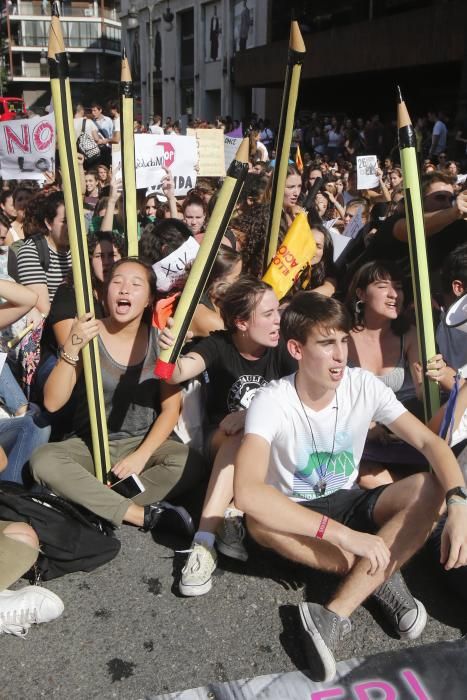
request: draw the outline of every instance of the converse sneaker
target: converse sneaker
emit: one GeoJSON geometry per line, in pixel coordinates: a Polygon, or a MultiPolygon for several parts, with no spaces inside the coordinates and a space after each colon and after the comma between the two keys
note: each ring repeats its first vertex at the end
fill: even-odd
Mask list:
{"type": "Polygon", "coordinates": [[[144,524],[141,529],[145,532],[156,528],[158,525],[163,523],[168,529],[192,537],[195,531],[192,519],[190,515],[184,507],[180,506],[175,506],[165,501],[161,501],[153,504],[144,506],[144,524]]]}
{"type": "Polygon", "coordinates": [[[31,624],[38,624],[56,619],[61,615],[64,609],[63,603],[59,597],[51,591],[37,586],[29,586],[15,591],[5,590],[0,593],[0,633],[13,634],[17,636],[25,636],[31,624]]]}
{"type": "Polygon", "coordinates": [[[248,553],[244,545],[244,539],[246,534],[242,516],[226,513],[220,530],[216,537],[216,544],[218,551],[228,557],[243,561],[247,561],[248,557],[248,553]]]}
{"type": "Polygon", "coordinates": [[[401,573],[397,571],[386,581],[376,589],[372,596],[378,603],[381,607],[385,615],[390,622],[401,639],[406,640],[413,640],[419,637],[425,628],[427,620],[427,614],[424,605],[412,596],[406,585],[401,573]]]}
{"type": "Polygon", "coordinates": [[[184,568],[183,567],[179,588],[181,594],[185,596],[199,596],[208,592],[212,586],[212,573],[215,571],[217,558],[215,550],[202,544],[193,542],[193,547],[184,568]]]}
{"type": "Polygon", "coordinates": [[[312,680],[319,682],[331,681],[334,677],[336,672],[336,664],[333,653],[338,643],[351,629],[351,621],[347,618],[343,618],[322,606],[318,604],[304,603],[299,603],[299,611],[302,628],[302,635],[304,639],[306,656],[312,680]]]}

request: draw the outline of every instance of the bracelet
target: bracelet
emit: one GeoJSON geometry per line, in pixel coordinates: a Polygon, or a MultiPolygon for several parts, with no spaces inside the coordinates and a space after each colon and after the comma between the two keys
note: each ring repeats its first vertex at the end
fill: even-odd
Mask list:
{"type": "Polygon", "coordinates": [[[460,505],[467,506],[467,500],[463,499],[457,499],[454,497],[450,497],[447,502],[447,506],[454,505],[460,505]]]}
{"type": "Polygon", "coordinates": [[[318,529],[316,533],[315,537],[319,539],[322,539],[324,535],[329,519],[327,515],[323,515],[318,529]]]}
{"type": "Polygon", "coordinates": [[[63,349],[62,348],[60,355],[63,360],[69,364],[75,366],[78,364],[79,360],[79,356],[75,357],[69,354],[63,349]]]}

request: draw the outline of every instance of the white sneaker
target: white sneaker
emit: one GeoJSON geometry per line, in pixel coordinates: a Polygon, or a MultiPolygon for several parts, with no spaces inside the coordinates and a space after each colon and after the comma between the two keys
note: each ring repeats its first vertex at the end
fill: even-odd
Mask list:
{"type": "Polygon", "coordinates": [[[223,521],[222,527],[216,537],[216,544],[218,551],[228,557],[243,561],[247,561],[248,557],[248,553],[244,545],[244,539],[246,534],[242,516],[230,514],[226,514],[223,521]]]}
{"type": "Polygon", "coordinates": [[[30,586],[14,591],[7,590],[0,592],[0,633],[13,634],[17,636],[25,636],[31,624],[37,624],[53,620],[60,616],[64,609],[63,603],[59,597],[51,591],[38,586],[30,586]]]}
{"type": "Polygon", "coordinates": [[[183,596],[199,596],[208,592],[212,586],[212,574],[216,568],[217,557],[214,549],[198,543],[193,542],[193,547],[183,570],[179,585],[179,589],[183,596]]]}

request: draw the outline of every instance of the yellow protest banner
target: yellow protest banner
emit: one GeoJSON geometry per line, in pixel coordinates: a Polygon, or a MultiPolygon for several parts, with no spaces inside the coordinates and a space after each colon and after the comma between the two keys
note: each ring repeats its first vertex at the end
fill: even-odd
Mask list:
{"type": "Polygon", "coordinates": [[[264,281],[271,285],[279,300],[283,298],[292,287],[302,271],[309,265],[316,251],[316,244],[308,222],[306,212],[299,212],[294,220],[271,262],[263,278],[264,281]]]}

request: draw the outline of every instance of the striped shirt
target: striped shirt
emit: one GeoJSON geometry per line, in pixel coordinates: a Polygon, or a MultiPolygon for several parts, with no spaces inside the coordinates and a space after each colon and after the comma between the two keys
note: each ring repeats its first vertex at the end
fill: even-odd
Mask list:
{"type": "Polygon", "coordinates": [[[43,268],[40,262],[39,254],[33,240],[27,239],[17,252],[19,282],[24,285],[42,284],[46,284],[48,288],[49,300],[51,303],[58,287],[63,281],[67,273],[71,267],[71,252],[58,252],[49,247],[50,264],[47,273],[43,268]]]}

